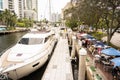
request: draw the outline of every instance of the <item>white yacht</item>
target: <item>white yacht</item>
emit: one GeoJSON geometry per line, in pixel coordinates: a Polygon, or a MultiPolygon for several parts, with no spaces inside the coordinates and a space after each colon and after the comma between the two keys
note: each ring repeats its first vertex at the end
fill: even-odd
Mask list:
{"type": "Polygon", "coordinates": [[[2,79],[3,80],[2,78],[6,78],[8,76],[10,79],[17,80],[23,77],[28,75],[42,66],[48,59],[48,57],[51,53],[53,49],[56,42],[56,40],[54,36],[51,32],[41,32],[33,31],[35,32],[31,32],[24,35],[17,44],[12,47],[2,54],[0,58],[0,80],[2,79]]]}

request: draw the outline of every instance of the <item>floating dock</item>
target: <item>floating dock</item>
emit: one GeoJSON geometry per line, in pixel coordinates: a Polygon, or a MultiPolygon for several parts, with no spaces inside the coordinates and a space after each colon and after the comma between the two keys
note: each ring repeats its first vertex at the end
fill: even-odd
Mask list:
{"type": "Polygon", "coordinates": [[[42,80],[73,80],[73,76],[72,67],[70,59],[69,49],[68,44],[68,40],[67,39],[63,39],[61,38],[58,42],[54,52],[52,56],[50,61],[49,62],[47,67],[43,75],[42,80]]]}

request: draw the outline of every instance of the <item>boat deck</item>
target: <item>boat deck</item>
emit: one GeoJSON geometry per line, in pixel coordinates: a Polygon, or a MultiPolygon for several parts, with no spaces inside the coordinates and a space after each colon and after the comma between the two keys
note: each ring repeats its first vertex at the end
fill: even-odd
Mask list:
{"type": "Polygon", "coordinates": [[[63,39],[61,38],[58,42],[58,43],[52,56],[50,62],[49,62],[47,67],[46,70],[43,75],[42,80],[73,80],[72,68],[70,58],[69,52],[68,41],[67,39],[63,39]]]}

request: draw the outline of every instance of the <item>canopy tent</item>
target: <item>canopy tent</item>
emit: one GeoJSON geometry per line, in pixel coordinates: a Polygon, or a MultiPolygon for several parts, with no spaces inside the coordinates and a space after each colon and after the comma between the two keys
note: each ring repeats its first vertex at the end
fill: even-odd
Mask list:
{"type": "Polygon", "coordinates": [[[88,38],[92,38],[94,37],[88,34],[82,34],[81,37],[88,39],[88,38]]]}
{"type": "Polygon", "coordinates": [[[98,41],[93,45],[95,48],[107,48],[108,46],[102,42],[98,41]]]}
{"type": "Polygon", "coordinates": [[[96,40],[94,37],[86,33],[77,33],[77,37],[80,38],[78,37],[84,38],[90,40],[96,40]]]}
{"type": "Polygon", "coordinates": [[[97,40],[93,37],[88,37],[87,40],[91,41],[95,41],[97,40]]]}
{"type": "Polygon", "coordinates": [[[88,34],[85,33],[80,35],[81,37],[91,41],[94,40],[96,40],[94,37],[88,34]]]}
{"type": "Polygon", "coordinates": [[[108,49],[104,49],[100,52],[102,53],[110,56],[120,56],[120,51],[113,48],[106,48],[108,49]]]}
{"type": "Polygon", "coordinates": [[[81,33],[80,36],[82,37],[88,35],[87,33],[81,33]]]}
{"type": "Polygon", "coordinates": [[[114,64],[114,67],[119,66],[120,66],[120,57],[116,58],[115,58],[111,60],[114,64]]]}

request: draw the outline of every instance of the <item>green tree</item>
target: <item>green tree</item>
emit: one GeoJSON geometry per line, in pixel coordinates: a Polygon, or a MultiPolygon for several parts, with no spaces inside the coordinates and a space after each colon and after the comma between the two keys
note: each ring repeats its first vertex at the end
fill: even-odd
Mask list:
{"type": "Polygon", "coordinates": [[[72,19],[67,19],[65,23],[66,25],[67,26],[72,29],[73,29],[78,26],[77,23],[77,21],[72,19]]]}
{"type": "Polygon", "coordinates": [[[107,31],[107,35],[108,33],[107,38],[107,43],[109,44],[111,39],[113,35],[116,31],[119,27],[120,29],[120,8],[119,10],[120,4],[120,0],[100,0],[100,2],[101,2],[99,6],[103,9],[102,10],[106,11],[103,13],[103,17],[102,17],[104,20],[106,25],[107,31]]]}
{"type": "Polygon", "coordinates": [[[27,27],[25,28],[32,27],[33,27],[33,20],[25,18],[23,19],[18,19],[17,26],[22,27],[27,27]]]}
{"type": "Polygon", "coordinates": [[[5,11],[3,11],[1,15],[2,15],[2,22],[8,27],[15,27],[16,21],[17,23],[17,18],[16,14],[12,12],[9,10],[5,9],[5,11]]]}
{"type": "Polygon", "coordinates": [[[79,23],[85,22],[84,23],[90,26],[94,26],[93,25],[97,26],[100,18],[101,18],[102,14],[101,16],[102,12],[101,8],[100,8],[96,5],[96,1],[92,0],[84,0],[79,2],[78,3],[77,5],[72,7],[73,8],[68,9],[63,13],[65,13],[65,18],[68,19],[66,16],[67,15],[71,14],[72,15],[71,18],[76,20],[80,22],[79,23]]]}
{"type": "Polygon", "coordinates": [[[77,6],[74,7],[70,9],[66,10],[66,15],[70,14],[71,13],[73,18],[74,20],[74,18],[81,22],[85,22],[85,25],[86,23],[89,27],[91,24],[91,26],[95,25],[93,26],[97,28],[95,29],[100,28],[101,28],[101,25],[103,29],[103,25],[107,30],[107,35],[108,33],[107,38],[108,38],[107,41],[109,45],[111,39],[113,35],[116,31],[119,27],[120,29],[120,0],[79,0],[77,6]]]}
{"type": "Polygon", "coordinates": [[[3,16],[1,11],[0,16],[0,24],[3,24],[3,16]]]}

